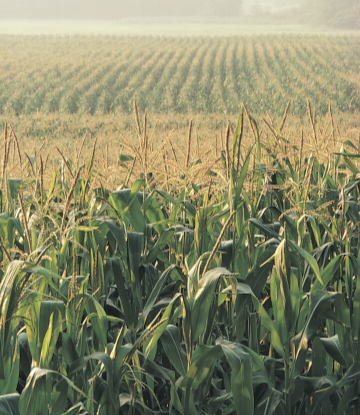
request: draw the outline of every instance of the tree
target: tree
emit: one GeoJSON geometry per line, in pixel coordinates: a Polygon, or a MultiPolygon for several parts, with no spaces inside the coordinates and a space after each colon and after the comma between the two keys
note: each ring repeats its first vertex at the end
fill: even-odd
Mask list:
{"type": "Polygon", "coordinates": [[[344,0],[340,1],[336,0],[302,0],[302,7],[304,15],[304,19],[315,25],[340,29],[360,29],[360,3],[356,0],[344,0]]]}

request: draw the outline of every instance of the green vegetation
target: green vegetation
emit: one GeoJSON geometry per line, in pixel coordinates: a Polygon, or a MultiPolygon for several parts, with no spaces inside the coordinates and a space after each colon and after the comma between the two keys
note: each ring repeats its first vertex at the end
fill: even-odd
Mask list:
{"type": "Polygon", "coordinates": [[[100,156],[96,141],[87,161],[82,158],[80,146],[69,160],[59,151],[63,164],[53,171],[39,152],[32,157],[20,151],[14,130],[7,124],[4,129],[0,226],[1,255],[0,284],[0,413],[16,415],[139,414],[226,414],[357,414],[359,406],[360,357],[359,198],[360,185],[357,147],[348,139],[339,151],[328,156],[322,151],[333,140],[336,129],[330,113],[326,127],[320,128],[309,105],[311,150],[302,138],[295,144],[283,133],[288,110],[279,126],[267,121],[271,137],[261,141],[256,122],[244,106],[235,129],[229,124],[221,150],[193,152],[194,140],[190,124],[187,143],[175,151],[170,140],[155,147],[147,126],[147,116],[141,124],[135,105],[137,142],[122,138],[120,187],[116,190],[97,185],[99,172],[109,168],[100,156]]]}
{"type": "Polygon", "coordinates": [[[113,37],[109,36],[35,37],[19,37],[2,35],[0,39],[1,60],[0,65],[0,113],[8,115],[7,120],[11,115],[52,114],[102,115],[131,113],[133,97],[137,98],[139,108],[142,112],[147,108],[154,113],[168,113],[170,117],[175,119],[177,114],[188,114],[192,119],[195,114],[238,114],[243,101],[254,114],[261,116],[267,111],[279,117],[289,98],[292,102],[291,113],[301,117],[306,113],[306,103],[309,98],[319,114],[324,115],[327,111],[329,99],[333,104],[334,110],[345,115],[356,113],[360,107],[359,89],[360,81],[359,76],[360,54],[358,37],[341,36],[271,35],[208,38],[200,37],[113,37]]]}

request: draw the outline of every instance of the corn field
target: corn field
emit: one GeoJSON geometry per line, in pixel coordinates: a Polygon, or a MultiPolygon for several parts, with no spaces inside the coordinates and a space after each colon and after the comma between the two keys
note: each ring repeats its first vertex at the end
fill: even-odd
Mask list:
{"type": "Polygon", "coordinates": [[[293,101],[291,112],[300,116],[306,114],[306,103],[309,98],[321,116],[326,114],[328,100],[332,101],[335,109],[343,114],[358,112],[360,107],[359,88],[360,43],[358,37],[344,36],[271,35],[227,37],[184,37],[79,36],[65,37],[0,35],[0,113],[29,114],[39,113],[74,114],[82,115],[86,114],[131,113],[133,97],[137,98],[139,110],[163,113],[190,114],[205,113],[238,114],[243,101],[254,114],[262,116],[266,111],[280,116],[289,99],[293,101]]]}
{"type": "MultiPolygon", "coordinates": [[[[57,147],[58,164],[51,164],[40,150],[31,155],[22,150],[13,127],[6,123],[3,129],[0,214],[0,413],[13,415],[158,414],[209,415],[276,414],[359,414],[360,402],[360,351],[359,208],[360,174],[358,142],[344,139],[339,147],[325,153],[337,130],[330,110],[324,127],[317,124],[310,102],[307,107],[310,134],[295,141],[285,133],[289,107],[279,125],[265,119],[270,135],[265,141],[249,108],[242,106],[237,125],[229,123],[221,142],[213,148],[199,146],[190,123],[185,140],[176,147],[171,140],[156,143],[149,130],[147,113],[143,117],[134,103],[136,142],[123,133],[117,162],[119,188],[109,188],[99,174],[110,174],[109,150],[104,153],[95,139],[88,155],[83,156],[83,143],[69,154],[57,147]]],[[[216,63],[215,51],[225,54],[231,44],[208,50],[203,40],[202,59],[216,63]]]]}

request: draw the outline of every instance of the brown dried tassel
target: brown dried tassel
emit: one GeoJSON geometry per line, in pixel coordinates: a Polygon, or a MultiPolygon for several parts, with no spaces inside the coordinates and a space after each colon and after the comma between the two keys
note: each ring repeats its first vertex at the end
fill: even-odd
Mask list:
{"type": "Polygon", "coordinates": [[[238,147],[237,161],[237,165],[236,169],[238,173],[240,166],[240,164],[241,148],[242,136],[243,138],[244,116],[243,111],[241,111],[241,127],[240,131],[238,147]]]}
{"type": "Polygon", "coordinates": [[[148,180],[147,175],[147,157],[148,145],[147,126],[147,110],[145,111],[144,120],[144,131],[143,144],[144,150],[143,148],[144,154],[144,168],[146,181],[148,180]]]}
{"type": "Polygon", "coordinates": [[[167,192],[169,192],[169,188],[168,179],[169,181],[167,166],[167,154],[166,149],[163,154],[164,165],[165,175],[166,186],[167,192]]]}
{"type": "Polygon", "coordinates": [[[214,247],[207,261],[203,270],[202,276],[204,276],[210,266],[211,263],[219,247],[224,236],[226,231],[230,225],[232,219],[236,212],[235,210],[234,212],[232,212],[227,220],[224,225],[222,229],[214,247]]]}
{"type": "Polygon", "coordinates": [[[106,167],[108,170],[109,166],[109,144],[107,141],[106,150],[106,167]]]}
{"type": "Polygon", "coordinates": [[[56,149],[60,155],[72,179],[74,178],[74,177],[68,164],[64,156],[61,151],[60,151],[58,147],[56,147],[56,149]]]}
{"type": "Polygon", "coordinates": [[[96,150],[97,138],[96,138],[94,143],[90,159],[89,158],[89,162],[87,171],[87,175],[88,177],[90,173],[93,165],[95,153],[96,150]]]}
{"type": "Polygon", "coordinates": [[[6,164],[8,164],[10,160],[10,158],[11,148],[12,140],[11,135],[8,141],[7,139],[8,142],[7,149],[6,164]]]}
{"type": "Polygon", "coordinates": [[[48,153],[45,160],[44,167],[44,171],[46,171],[47,164],[49,157],[49,153],[48,153]]]}
{"type": "Polygon", "coordinates": [[[136,125],[137,132],[139,136],[140,142],[140,147],[142,147],[141,138],[141,128],[139,120],[138,111],[136,100],[134,97],[134,113],[136,125]]]}
{"type": "Polygon", "coordinates": [[[2,241],[1,236],[0,237],[0,246],[2,250],[5,254],[9,262],[11,262],[11,259],[9,254],[2,241]]]}
{"type": "Polygon", "coordinates": [[[174,158],[174,159],[177,164],[177,159],[175,151],[172,143],[170,139],[169,142],[174,158]]]}
{"type": "Polygon", "coordinates": [[[97,141],[97,138],[96,138],[93,146],[92,153],[89,160],[88,165],[88,167],[86,175],[86,179],[85,181],[84,188],[81,200],[81,203],[82,205],[85,199],[86,190],[89,182],[91,169],[92,169],[95,153],[97,141]]]}
{"type": "Polygon", "coordinates": [[[314,159],[311,166],[309,173],[308,180],[308,182],[304,199],[304,213],[306,210],[306,204],[310,189],[311,184],[311,180],[315,164],[315,159],[314,159]]]}
{"type": "Polygon", "coordinates": [[[131,176],[132,173],[137,159],[135,156],[131,167],[128,172],[124,182],[124,187],[128,187],[127,186],[130,180],[131,176]]]}
{"type": "Polygon", "coordinates": [[[3,179],[5,176],[6,163],[7,157],[7,123],[5,123],[4,132],[4,151],[3,166],[2,173],[3,179]]]}
{"type": "Polygon", "coordinates": [[[85,134],[81,144],[79,148],[79,150],[76,154],[76,158],[78,162],[79,161],[83,147],[87,136],[86,132],[85,134]]]}
{"type": "Polygon", "coordinates": [[[192,120],[191,120],[189,125],[188,134],[188,142],[187,153],[186,164],[186,168],[190,167],[189,166],[190,158],[191,146],[191,142],[192,124],[192,120]]]}
{"type": "Polygon", "coordinates": [[[147,109],[145,110],[144,119],[144,126],[143,139],[144,144],[147,136],[147,109]]]}
{"type": "Polygon", "coordinates": [[[290,106],[292,101],[290,99],[285,110],[283,117],[282,122],[277,135],[279,139],[280,134],[281,134],[283,129],[285,125],[286,120],[289,112],[290,106]]]}
{"type": "Polygon", "coordinates": [[[243,107],[247,116],[253,135],[256,144],[257,138],[257,136],[253,122],[247,108],[245,104],[243,102],[243,107]]]}
{"type": "Polygon", "coordinates": [[[20,152],[18,140],[14,131],[11,125],[11,131],[14,138],[17,150],[17,152],[19,160],[20,165],[22,166],[21,154],[20,152]]]}
{"type": "Polygon", "coordinates": [[[228,124],[225,137],[225,143],[226,159],[226,163],[228,177],[230,175],[230,171],[231,157],[229,147],[230,127],[230,122],[228,122],[228,124]]]}
{"type": "Polygon", "coordinates": [[[300,178],[301,169],[302,165],[301,167],[302,159],[303,146],[304,140],[304,134],[302,129],[301,145],[300,146],[299,163],[299,176],[300,178]]]}
{"type": "Polygon", "coordinates": [[[331,120],[332,130],[332,137],[334,145],[334,148],[336,144],[335,139],[335,134],[334,121],[333,119],[332,104],[330,99],[329,104],[329,112],[331,120]]]}
{"type": "Polygon", "coordinates": [[[199,159],[199,138],[197,133],[196,132],[197,146],[197,159],[199,159]]]}
{"type": "Polygon", "coordinates": [[[308,99],[308,113],[310,121],[314,135],[315,144],[316,142],[317,144],[317,137],[315,123],[315,113],[313,117],[310,101],[308,99]]]}
{"type": "Polygon", "coordinates": [[[41,206],[43,206],[43,163],[41,155],[40,158],[40,190],[41,202],[41,206]]]}
{"type": "Polygon", "coordinates": [[[63,230],[65,226],[65,223],[68,209],[69,209],[71,199],[78,180],[80,174],[81,168],[79,168],[77,173],[74,179],[71,187],[67,197],[63,213],[62,221],[61,226],[61,230],[63,230]]]}
{"type": "Polygon", "coordinates": [[[13,141],[13,155],[12,162],[13,166],[15,162],[15,151],[16,153],[15,149],[16,147],[15,138],[13,141]]]}

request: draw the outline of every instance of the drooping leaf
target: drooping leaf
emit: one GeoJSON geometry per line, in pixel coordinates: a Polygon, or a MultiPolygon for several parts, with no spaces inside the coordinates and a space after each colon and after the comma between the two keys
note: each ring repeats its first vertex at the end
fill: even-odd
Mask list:
{"type": "Polygon", "coordinates": [[[0,415],[19,415],[19,408],[18,410],[20,395],[17,393],[12,393],[14,394],[9,394],[1,396],[0,397],[0,415]]]}
{"type": "Polygon", "coordinates": [[[191,323],[193,340],[195,341],[200,335],[204,330],[209,313],[210,307],[212,303],[215,289],[216,289],[220,277],[228,275],[229,271],[223,268],[214,268],[206,273],[201,279],[199,285],[198,290],[195,296],[191,316],[191,323]]]}

